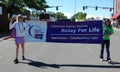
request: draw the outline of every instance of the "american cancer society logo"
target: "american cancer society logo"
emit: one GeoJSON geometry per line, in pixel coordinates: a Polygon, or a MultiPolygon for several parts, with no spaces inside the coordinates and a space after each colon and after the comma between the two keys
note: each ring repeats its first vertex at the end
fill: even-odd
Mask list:
{"type": "Polygon", "coordinates": [[[29,35],[29,36],[33,37],[35,39],[43,39],[44,33],[44,32],[40,26],[38,25],[29,25],[29,31],[28,29],[29,35]]]}
{"type": "Polygon", "coordinates": [[[46,34],[47,26],[47,22],[35,21],[28,21],[26,24],[26,30],[25,41],[28,42],[45,42],[46,40],[46,34]]]}
{"type": "Polygon", "coordinates": [[[34,38],[37,39],[43,39],[44,32],[43,31],[39,29],[35,29],[34,32],[34,38]]]}
{"type": "Polygon", "coordinates": [[[47,26],[47,22],[31,21],[30,20],[27,24],[26,30],[25,41],[28,42],[45,42],[46,40],[46,34],[47,26]]]}

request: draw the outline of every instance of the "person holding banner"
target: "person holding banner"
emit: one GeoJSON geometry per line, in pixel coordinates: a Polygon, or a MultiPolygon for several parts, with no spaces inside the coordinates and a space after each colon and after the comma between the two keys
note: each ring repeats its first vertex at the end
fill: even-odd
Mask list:
{"type": "Polygon", "coordinates": [[[25,50],[24,43],[25,29],[25,23],[23,22],[23,18],[21,14],[20,13],[17,17],[15,22],[13,24],[11,20],[9,28],[12,29],[14,28],[16,31],[15,35],[16,34],[15,40],[16,48],[16,56],[15,61],[14,59],[15,64],[19,63],[18,56],[19,48],[21,44],[22,50],[22,59],[25,60],[24,54],[25,50]]]}
{"type": "Polygon", "coordinates": [[[108,19],[106,19],[103,26],[103,42],[101,46],[100,56],[100,60],[103,61],[104,56],[103,58],[104,48],[105,45],[106,47],[107,57],[107,61],[110,62],[111,62],[110,53],[109,49],[110,47],[110,36],[114,33],[113,29],[111,25],[111,21],[108,19]]]}

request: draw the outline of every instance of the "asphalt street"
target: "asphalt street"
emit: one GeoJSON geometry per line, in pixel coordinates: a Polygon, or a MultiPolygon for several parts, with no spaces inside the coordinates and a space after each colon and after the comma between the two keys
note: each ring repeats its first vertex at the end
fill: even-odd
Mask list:
{"type": "MultiPolygon", "coordinates": [[[[19,54],[19,59],[20,63],[16,64],[15,65],[13,61],[15,58],[15,48],[14,39],[2,40],[2,38],[0,38],[0,72],[120,72],[120,31],[115,31],[115,33],[111,38],[111,45],[110,49],[112,62],[110,63],[109,63],[106,61],[102,61],[102,63],[99,59],[100,49],[100,44],[90,44],[72,43],[55,43],[37,42],[30,42],[26,43],[25,48],[25,54],[26,60],[22,60],[21,52],[21,48],[20,47],[19,54]]],[[[106,57],[106,53],[104,53],[105,55],[105,59],[106,57]]]]}

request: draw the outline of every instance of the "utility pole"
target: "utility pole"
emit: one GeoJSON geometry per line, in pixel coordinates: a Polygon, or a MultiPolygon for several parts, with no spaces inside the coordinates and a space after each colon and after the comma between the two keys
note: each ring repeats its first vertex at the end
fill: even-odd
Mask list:
{"type": "Polygon", "coordinates": [[[113,0],[113,12],[112,17],[114,15],[115,9],[115,0],[113,0]]]}
{"type": "MultiPolygon", "coordinates": [[[[76,14],[76,4],[76,0],[75,1],[75,9],[74,13],[76,14]]],[[[76,16],[75,14],[75,22],[76,20],[76,16]]]]}

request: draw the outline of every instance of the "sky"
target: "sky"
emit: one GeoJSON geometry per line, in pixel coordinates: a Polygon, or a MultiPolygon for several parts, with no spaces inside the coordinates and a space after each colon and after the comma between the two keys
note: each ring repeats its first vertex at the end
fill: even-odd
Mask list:
{"type": "Polygon", "coordinates": [[[98,10],[95,10],[95,8],[92,8],[88,7],[87,9],[83,10],[83,6],[91,6],[106,7],[113,7],[113,0],[46,0],[47,4],[47,5],[52,6],[62,6],[58,8],[60,9],[57,11],[56,8],[51,8],[47,9],[47,11],[60,12],[64,13],[69,19],[73,14],[74,14],[78,12],[82,12],[87,13],[87,17],[99,17],[106,18],[110,18],[112,13],[114,12],[112,10],[111,13],[109,9],[99,9],[98,7],[98,10]]]}

